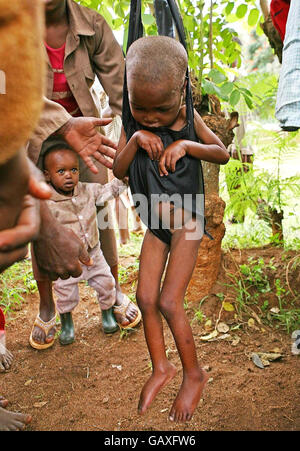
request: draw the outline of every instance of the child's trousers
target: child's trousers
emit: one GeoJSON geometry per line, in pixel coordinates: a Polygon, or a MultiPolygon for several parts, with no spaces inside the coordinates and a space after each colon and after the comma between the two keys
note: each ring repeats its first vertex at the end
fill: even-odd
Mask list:
{"type": "Polygon", "coordinates": [[[89,286],[95,289],[101,310],[106,310],[110,308],[115,304],[116,298],[116,291],[115,280],[112,275],[109,267],[105,259],[98,243],[89,253],[90,257],[93,261],[93,265],[91,266],[82,265],[82,274],[76,278],[71,277],[65,280],[59,279],[54,282],[54,292],[56,296],[56,305],[57,311],[61,314],[70,312],[79,304],[79,290],[78,283],[84,280],[88,282],[89,286]]]}

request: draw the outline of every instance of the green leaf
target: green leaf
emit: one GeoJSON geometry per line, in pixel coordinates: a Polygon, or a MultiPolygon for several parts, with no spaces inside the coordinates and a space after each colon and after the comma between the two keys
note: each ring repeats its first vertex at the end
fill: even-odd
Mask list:
{"type": "Polygon", "coordinates": [[[251,26],[255,26],[259,18],[260,13],[258,9],[256,8],[255,8],[251,10],[248,17],[248,25],[251,26]]]}
{"type": "Polygon", "coordinates": [[[216,69],[211,69],[211,70],[208,75],[208,76],[214,83],[218,84],[224,82],[226,80],[226,76],[221,72],[216,69]]]}
{"type": "Polygon", "coordinates": [[[225,9],[225,14],[229,15],[232,11],[234,7],[234,2],[228,2],[228,3],[225,9]]]}
{"type": "Polygon", "coordinates": [[[240,98],[240,91],[239,91],[235,89],[236,90],[233,90],[230,96],[230,99],[229,100],[231,105],[234,106],[239,102],[240,98]]]}
{"type": "Polygon", "coordinates": [[[184,20],[184,24],[186,28],[189,32],[193,32],[195,30],[196,26],[197,25],[193,16],[186,16],[184,20]]]}
{"type": "Polygon", "coordinates": [[[231,82],[225,82],[220,88],[222,95],[225,96],[229,95],[232,90],[233,90],[234,84],[231,82]]]}
{"type": "Polygon", "coordinates": [[[118,16],[124,18],[125,16],[124,10],[122,8],[120,4],[117,4],[115,8],[115,11],[118,16]]]}
{"type": "Polygon", "coordinates": [[[142,14],[142,20],[145,25],[153,25],[151,24],[155,23],[155,21],[154,17],[150,14],[142,14]]]}
{"type": "Polygon", "coordinates": [[[215,94],[215,88],[214,84],[209,81],[205,79],[204,78],[202,85],[202,87],[205,93],[208,94],[215,94]]]}
{"type": "Polygon", "coordinates": [[[243,4],[239,5],[236,11],[236,15],[238,18],[242,18],[246,15],[247,11],[248,8],[246,4],[243,4]]]}
{"type": "Polygon", "coordinates": [[[253,103],[252,101],[248,96],[244,95],[244,99],[246,103],[249,108],[249,109],[253,109],[253,103]]]}

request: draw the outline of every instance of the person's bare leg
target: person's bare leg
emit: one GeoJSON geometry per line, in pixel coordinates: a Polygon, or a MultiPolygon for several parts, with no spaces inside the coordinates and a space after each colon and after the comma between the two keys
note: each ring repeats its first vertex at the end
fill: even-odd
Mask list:
{"type": "Polygon", "coordinates": [[[142,222],[136,211],[135,207],[133,205],[131,208],[133,224],[133,228],[132,232],[136,234],[143,234],[143,231],[142,222]]]}
{"type": "Polygon", "coordinates": [[[141,253],[138,284],[137,291],[137,298],[138,304],[142,312],[145,337],[150,355],[152,364],[152,374],[145,384],[141,392],[138,408],[139,414],[144,414],[161,388],[167,384],[176,375],[176,369],[168,360],[166,355],[165,348],[162,319],[158,307],[161,280],[168,255],[169,247],[147,230],[144,240],[141,253]]]}
{"type": "MultiPolygon", "coordinates": [[[[51,320],[55,314],[55,304],[53,298],[52,287],[52,283],[50,279],[49,280],[37,281],[38,288],[40,297],[40,312],[39,314],[41,319],[45,322],[47,322],[51,320]]],[[[36,326],[35,325],[33,332],[32,337],[34,341],[40,344],[49,343],[53,341],[56,331],[55,327],[49,331],[47,338],[43,330],[36,326]]]]}
{"type": "Polygon", "coordinates": [[[0,407],[4,408],[7,407],[8,403],[8,400],[3,397],[4,396],[0,396],[0,407]]]}
{"type": "Polygon", "coordinates": [[[120,244],[123,245],[130,241],[130,237],[128,225],[128,210],[120,198],[121,197],[119,197],[115,199],[115,209],[116,217],[119,229],[120,240],[120,244]]]}
{"type": "Polygon", "coordinates": [[[183,306],[183,302],[187,286],[191,278],[196,261],[200,240],[187,240],[185,228],[174,232],[171,243],[169,260],[163,285],[160,298],[160,309],[164,316],[173,334],[182,364],[183,368],[183,379],[181,387],[170,411],[170,420],[180,422],[189,421],[192,417],[194,411],[198,404],[208,377],[206,373],[199,365],[197,358],[195,345],[191,328],[183,306]]]}
{"type": "Polygon", "coordinates": [[[0,407],[0,431],[16,431],[24,429],[26,425],[28,425],[31,421],[31,416],[25,414],[12,412],[0,407]]]}
{"type": "MultiPolygon", "coordinates": [[[[13,355],[6,347],[6,334],[5,330],[0,330],[0,372],[4,372],[10,369],[11,366],[13,361],[13,355]]],[[[0,399],[1,401],[1,396],[0,399]]]]}
{"type": "MultiPolygon", "coordinates": [[[[13,360],[13,355],[9,350],[5,349],[5,352],[1,352],[4,351],[0,349],[0,373],[9,370],[12,364],[13,360]]],[[[1,348],[1,344],[0,346],[1,348]]]]}
{"type": "MultiPolygon", "coordinates": [[[[123,316],[116,313],[115,312],[116,320],[119,322],[123,324],[126,326],[133,322],[136,318],[138,314],[138,312],[136,306],[132,303],[127,306],[128,307],[126,311],[126,317],[128,321],[128,324],[124,323],[121,316],[123,316]]],[[[124,301],[123,298],[123,294],[119,283],[118,276],[118,264],[115,265],[111,267],[110,266],[111,272],[115,280],[116,286],[117,295],[116,296],[116,301],[115,305],[117,306],[121,305],[124,301]]]]}

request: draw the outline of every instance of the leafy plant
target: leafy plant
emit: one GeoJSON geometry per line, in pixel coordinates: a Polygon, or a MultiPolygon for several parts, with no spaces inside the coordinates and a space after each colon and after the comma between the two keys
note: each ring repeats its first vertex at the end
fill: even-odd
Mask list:
{"type": "Polygon", "coordinates": [[[37,286],[33,276],[30,263],[26,261],[22,262],[16,263],[0,274],[0,306],[4,309],[4,313],[11,312],[20,306],[24,300],[24,295],[36,292],[37,286]]]}
{"type": "Polygon", "coordinates": [[[244,277],[244,281],[250,286],[254,286],[259,293],[265,293],[270,291],[270,284],[265,270],[269,268],[273,270],[277,269],[272,265],[272,260],[267,266],[262,258],[256,260],[251,257],[248,260],[248,264],[244,264],[240,265],[240,269],[241,273],[244,277]]]}
{"type": "MultiPolygon", "coordinates": [[[[256,129],[256,134],[264,143],[263,150],[259,157],[263,162],[266,161],[272,166],[272,170],[260,169],[255,166],[255,159],[254,164],[248,163],[244,163],[240,160],[231,159],[229,163],[223,169],[226,182],[226,186],[229,196],[225,213],[229,217],[235,217],[237,221],[242,222],[247,212],[251,211],[256,214],[270,225],[274,225],[275,217],[283,217],[283,210],[290,205],[291,196],[300,199],[300,176],[298,175],[287,177],[282,177],[282,166],[290,159],[294,159],[299,150],[298,136],[297,133],[281,133],[265,130],[261,126],[256,129]]],[[[276,230],[274,227],[272,242],[281,244],[281,238],[276,235],[276,230]]],[[[290,211],[290,216],[294,213],[290,211]]]]}

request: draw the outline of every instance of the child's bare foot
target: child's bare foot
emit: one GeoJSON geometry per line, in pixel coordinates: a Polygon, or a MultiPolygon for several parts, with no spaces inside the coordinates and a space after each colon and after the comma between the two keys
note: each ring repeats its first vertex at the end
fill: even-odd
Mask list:
{"type": "Polygon", "coordinates": [[[31,421],[31,416],[29,415],[18,413],[12,412],[0,407],[0,431],[15,431],[24,429],[26,425],[28,425],[31,421]]]}
{"type": "Polygon", "coordinates": [[[168,364],[163,371],[157,370],[153,372],[153,373],[144,386],[141,392],[140,398],[138,406],[138,412],[143,415],[154,399],[157,394],[168,382],[172,380],[176,373],[176,369],[174,365],[168,362],[168,364]]]}
{"type": "Polygon", "coordinates": [[[7,401],[3,396],[0,396],[0,407],[4,407],[3,408],[7,407],[8,403],[8,399],[7,401]]]}
{"type": "Polygon", "coordinates": [[[205,371],[200,369],[195,375],[185,375],[180,389],[171,409],[169,418],[171,421],[182,422],[190,421],[192,417],[193,413],[197,406],[199,402],[205,386],[208,379],[208,375],[205,371]]]}
{"type": "Polygon", "coordinates": [[[4,372],[8,370],[11,366],[13,361],[13,356],[11,352],[6,349],[5,348],[5,352],[2,353],[0,348],[0,372],[4,372]]]}

